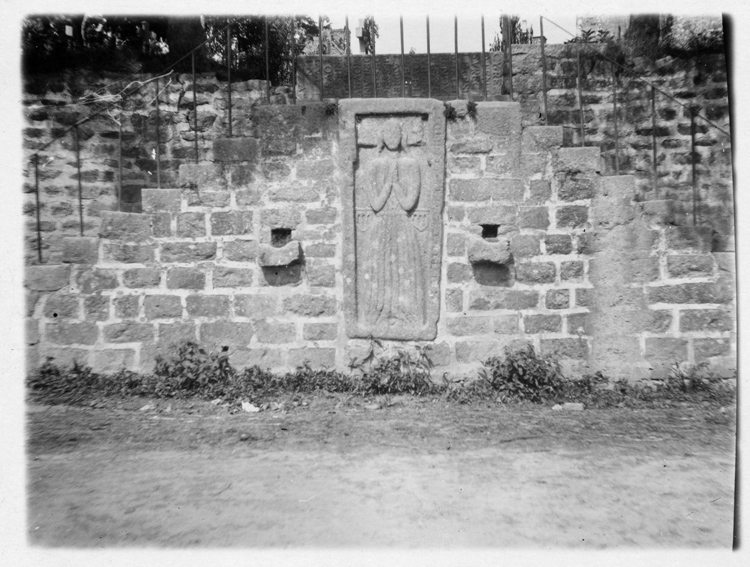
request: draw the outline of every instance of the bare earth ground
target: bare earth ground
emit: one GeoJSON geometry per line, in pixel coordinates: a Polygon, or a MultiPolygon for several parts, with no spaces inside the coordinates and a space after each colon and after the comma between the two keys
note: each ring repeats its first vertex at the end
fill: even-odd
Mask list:
{"type": "Polygon", "coordinates": [[[225,409],[203,402],[135,400],[93,408],[33,405],[28,406],[28,528],[30,545],[76,547],[149,546],[338,547],[342,546],[592,548],[731,547],[733,528],[735,409],[694,405],[642,410],[620,409],[573,412],[537,407],[455,404],[407,397],[382,400],[379,410],[363,399],[324,395],[308,399],[308,405],[273,411],[231,414],[225,409]]]}

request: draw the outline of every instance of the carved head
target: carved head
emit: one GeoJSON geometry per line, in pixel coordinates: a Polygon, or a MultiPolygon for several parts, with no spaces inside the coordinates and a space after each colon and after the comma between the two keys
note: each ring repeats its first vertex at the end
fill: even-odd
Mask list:
{"type": "Polygon", "coordinates": [[[383,128],[382,137],[384,145],[390,150],[393,151],[398,149],[401,143],[402,132],[401,127],[398,121],[394,119],[388,119],[383,128]]]}

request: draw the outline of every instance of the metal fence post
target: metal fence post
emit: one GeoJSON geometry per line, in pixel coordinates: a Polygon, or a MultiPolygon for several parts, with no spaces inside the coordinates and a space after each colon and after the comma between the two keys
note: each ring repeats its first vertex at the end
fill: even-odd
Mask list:
{"type": "Polygon", "coordinates": [[[351,48],[350,33],[348,17],[347,15],[345,18],[346,50],[347,64],[348,95],[348,98],[352,98],[352,80],[351,57],[351,48]]]}
{"type": "Polygon", "coordinates": [[[690,110],[691,132],[691,155],[692,177],[692,181],[693,213],[693,226],[697,225],[697,188],[696,165],[696,151],[695,136],[696,132],[695,117],[695,110],[691,105],[690,110]]]}
{"type": "Polygon", "coordinates": [[[155,82],[156,96],[155,100],[156,108],[156,118],[155,122],[156,130],[156,150],[157,182],[157,188],[161,188],[160,154],[160,116],[159,93],[159,80],[157,76],[155,82]]]}
{"type": "Polygon", "coordinates": [[[83,214],[82,191],[81,166],[80,159],[79,130],[77,125],[73,128],[76,158],[77,180],[79,208],[79,223],[80,235],[84,236],[83,223],[83,214]]]}
{"type": "Polygon", "coordinates": [[[193,106],[194,114],[194,135],[195,163],[197,164],[199,160],[198,137],[197,101],[196,75],[195,64],[195,51],[192,54],[192,82],[194,102],[193,106]]]}
{"type": "Polygon", "coordinates": [[[545,50],[545,46],[546,42],[543,27],[543,17],[540,16],[540,32],[541,50],[542,72],[543,107],[544,115],[544,124],[547,125],[548,121],[547,89],[547,70],[545,50]]]}
{"type": "Polygon", "coordinates": [[[324,100],[324,89],[323,66],[323,35],[322,18],[323,17],[319,16],[319,57],[320,69],[319,80],[320,100],[324,100]]]}
{"type": "Polygon", "coordinates": [[[655,97],[655,89],[652,84],[651,91],[651,106],[652,128],[652,170],[654,182],[654,190],[656,199],[658,199],[659,194],[658,181],[657,156],[656,135],[656,120],[655,97]]]}
{"type": "Polygon", "coordinates": [[[431,64],[430,41],[430,32],[429,15],[426,18],[426,29],[427,51],[427,72],[428,94],[428,98],[431,98],[431,64]]]}
{"type": "Polygon", "coordinates": [[[580,44],[580,41],[576,41],[577,51],[577,86],[579,103],[580,125],[580,134],[581,138],[580,145],[584,147],[585,143],[584,114],[582,95],[581,80],[580,44]]]}
{"type": "Polygon", "coordinates": [[[613,103],[614,109],[613,118],[615,142],[615,167],[616,175],[620,175],[619,160],[619,147],[618,124],[617,90],[617,78],[614,64],[612,64],[613,92],[613,103]]]}
{"type": "Polygon", "coordinates": [[[122,178],[123,174],[123,163],[122,165],[123,153],[122,149],[123,143],[123,136],[124,104],[122,100],[120,102],[120,109],[118,133],[118,193],[117,197],[118,205],[118,211],[122,211],[122,194],[123,182],[122,178]]]}
{"type": "Polygon", "coordinates": [[[294,17],[291,17],[291,46],[292,68],[292,92],[293,104],[297,105],[296,104],[297,99],[296,92],[296,42],[295,31],[296,25],[294,17]]]}
{"type": "Polygon", "coordinates": [[[481,53],[482,81],[483,87],[483,100],[487,101],[487,86],[486,67],[485,44],[485,30],[484,17],[482,14],[481,19],[481,44],[482,48],[481,53]]]}
{"type": "Polygon", "coordinates": [[[42,249],[41,232],[40,209],[39,175],[39,169],[38,164],[40,155],[36,154],[33,159],[35,170],[35,192],[36,214],[37,249],[39,263],[42,263],[42,249]]]}
{"type": "Polygon", "coordinates": [[[270,75],[269,52],[269,34],[268,17],[264,15],[264,40],[265,62],[266,94],[266,100],[270,105],[270,75]]]}
{"type": "Polygon", "coordinates": [[[461,98],[460,86],[459,71],[458,41],[457,30],[457,16],[454,16],[454,42],[455,64],[456,95],[457,99],[461,98]]]}
{"type": "Polygon", "coordinates": [[[227,43],[227,83],[228,111],[228,136],[232,138],[232,111],[231,88],[231,23],[229,23],[227,27],[226,41],[227,43]]]}

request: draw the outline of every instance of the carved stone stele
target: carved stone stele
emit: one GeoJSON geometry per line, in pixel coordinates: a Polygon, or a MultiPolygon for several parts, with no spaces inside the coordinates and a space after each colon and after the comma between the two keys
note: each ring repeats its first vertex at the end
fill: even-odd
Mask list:
{"type": "Polygon", "coordinates": [[[344,231],[343,275],[346,329],[349,337],[406,340],[433,340],[436,336],[440,305],[440,281],[442,245],[442,212],[444,200],[445,121],[442,102],[430,99],[347,99],[339,102],[340,159],[344,231]]]}

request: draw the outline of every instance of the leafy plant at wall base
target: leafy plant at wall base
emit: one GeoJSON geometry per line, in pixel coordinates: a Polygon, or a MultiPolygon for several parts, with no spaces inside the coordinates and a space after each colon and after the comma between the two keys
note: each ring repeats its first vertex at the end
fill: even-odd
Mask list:
{"type": "Polygon", "coordinates": [[[476,102],[472,101],[468,101],[467,104],[467,112],[468,114],[472,119],[476,119],[477,111],[478,106],[476,102]]]}
{"type": "Polygon", "coordinates": [[[166,359],[160,355],[156,357],[154,373],[155,377],[164,381],[166,388],[172,387],[178,390],[190,390],[200,386],[204,387],[209,385],[228,381],[236,373],[229,363],[227,355],[208,352],[190,340],[179,347],[175,356],[166,359]]]}
{"type": "Polygon", "coordinates": [[[445,103],[444,106],[445,106],[444,113],[445,119],[451,121],[455,121],[457,118],[457,114],[456,110],[453,106],[448,103],[445,103]]]}
{"type": "Polygon", "coordinates": [[[496,390],[502,400],[526,400],[534,402],[542,402],[553,398],[562,388],[563,376],[558,362],[552,358],[539,356],[531,345],[515,350],[505,347],[505,357],[490,357],[484,363],[484,367],[480,371],[480,379],[484,380],[492,390],[496,390]]]}

